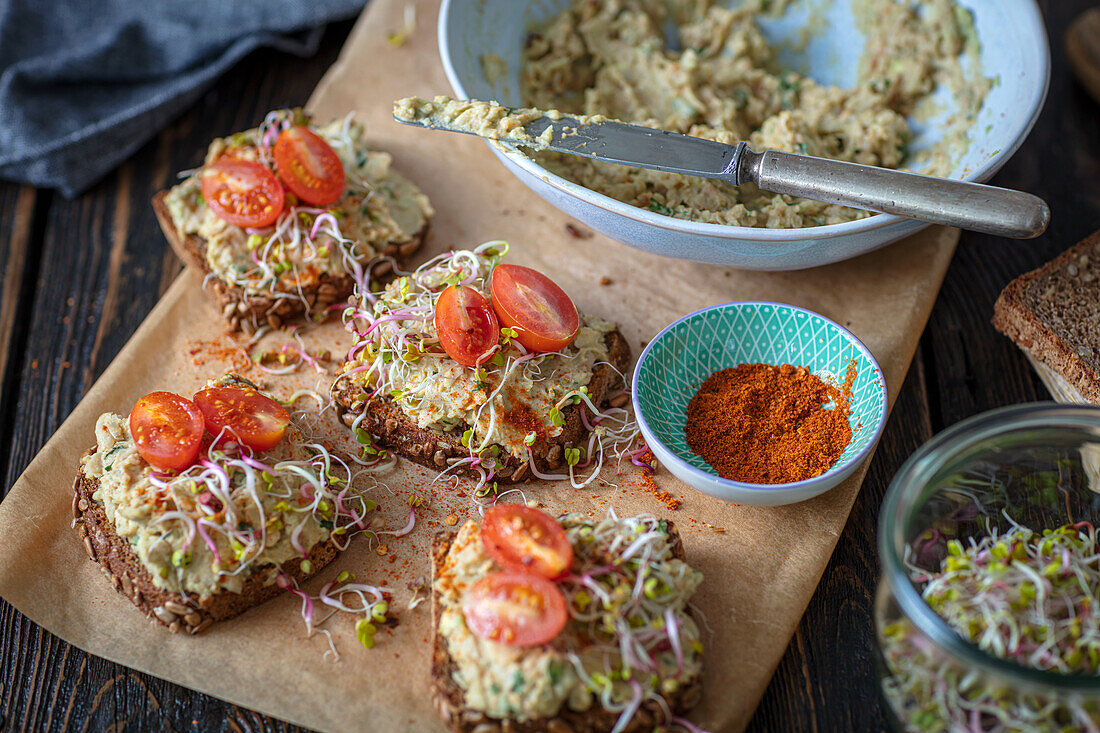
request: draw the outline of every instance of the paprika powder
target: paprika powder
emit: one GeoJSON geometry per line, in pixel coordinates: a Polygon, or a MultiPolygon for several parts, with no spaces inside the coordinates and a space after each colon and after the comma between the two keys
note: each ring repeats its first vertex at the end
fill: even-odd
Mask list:
{"type": "Polygon", "coordinates": [[[745,364],[715,372],[706,379],[689,402],[685,430],[688,445],[724,478],[748,483],[777,484],[804,480],[826,473],[839,459],[853,436],[849,422],[852,385],[856,376],[856,362],[852,359],[847,368],[846,378],[842,388],[827,383],[802,366],[759,364],[745,364]]]}

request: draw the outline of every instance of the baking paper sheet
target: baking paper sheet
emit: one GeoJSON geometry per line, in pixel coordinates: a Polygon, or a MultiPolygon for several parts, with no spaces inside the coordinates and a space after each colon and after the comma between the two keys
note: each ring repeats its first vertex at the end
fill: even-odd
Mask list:
{"type": "MultiPolygon", "coordinates": [[[[190,638],[151,624],[117,593],[87,558],[71,523],[72,482],[80,454],[93,443],[93,423],[103,410],[127,412],[137,397],[159,388],[186,393],[233,365],[247,365],[237,345],[223,334],[215,310],[204,300],[199,276],[187,271],[177,282],[0,504],[0,595],[41,626],[84,650],[194,689],[307,726],[327,730],[443,730],[427,694],[430,655],[428,606],[408,611],[409,582],[428,575],[427,543],[450,515],[462,519],[474,513],[465,486],[456,489],[407,464],[372,490],[391,529],[404,525],[412,493],[430,500],[413,534],[371,548],[361,536],[341,558],[305,588],[314,593],[341,570],[395,590],[399,626],[379,633],[377,646],[368,652],[355,643],[352,618],[334,618],[326,625],[341,656],[338,662],[327,660],[325,636],[306,639],[297,599],[286,595],[190,638]]],[[[509,260],[545,271],[573,295],[580,309],[619,321],[637,355],[643,342],[677,317],[700,307],[740,299],[777,300],[816,310],[850,328],[878,358],[894,401],[957,241],[957,231],[935,227],[881,251],[833,266],[791,273],[742,272],[650,256],[596,235],[580,239],[566,232],[567,218],[510,176],[480,140],[400,126],[389,120],[393,98],[448,92],[435,45],[436,4],[417,2],[418,26],[405,45],[394,47],[385,36],[403,26],[406,0],[373,0],[310,104],[320,120],[357,111],[366,121],[371,142],[394,153],[397,167],[424,187],[438,211],[427,254],[501,238],[513,243],[509,260]]],[[[707,639],[704,701],[691,716],[699,725],[718,732],[744,728],[805,609],[846,521],[866,468],[825,496],[794,506],[767,508],[730,505],[693,492],[661,469],[656,481],[684,501],[681,510],[670,512],[644,488],[634,467],[604,471],[605,485],[579,490],[541,483],[525,486],[526,497],[542,502],[549,511],[651,512],[674,519],[681,528],[689,560],[707,576],[696,600],[714,634],[707,639]]],[[[332,376],[307,369],[287,377],[268,377],[254,369],[246,371],[284,398],[300,386],[326,388],[332,376]]],[[[302,336],[307,346],[347,350],[341,326],[333,322],[302,336]]],[[[331,412],[324,417],[334,436],[345,436],[331,412]]],[[[291,338],[282,333],[266,341],[277,346],[291,338]]]]}

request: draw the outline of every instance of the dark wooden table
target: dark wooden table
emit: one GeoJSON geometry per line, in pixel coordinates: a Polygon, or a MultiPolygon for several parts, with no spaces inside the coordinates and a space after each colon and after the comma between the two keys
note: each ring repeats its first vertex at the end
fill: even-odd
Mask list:
{"type": "MultiPolygon", "coordinates": [[[[820,585],[752,721],[751,730],[875,730],[887,727],[873,671],[872,600],[879,569],[875,549],[877,510],[889,481],[902,462],[931,435],[978,411],[1049,397],[1016,348],[988,325],[993,303],[1002,286],[1100,227],[1100,108],[1071,77],[1060,42],[1068,24],[1091,0],[1041,0],[1052,45],[1052,81],[1045,109],[1027,142],[992,183],[1032,191],[1049,201],[1054,217],[1047,234],[1031,242],[1012,242],[965,232],[857,502],[820,585]]],[[[244,129],[272,108],[303,104],[336,55],[352,24],[330,26],[318,57],[306,60],[260,51],[240,63],[191,109],[91,191],[71,202],[52,192],[0,182],[0,474],[5,492],[132,334],[180,270],[155,222],[149,199],[181,170],[197,164],[211,132],[244,129]]],[[[105,661],[67,645],[0,601],[0,730],[286,730],[293,726],[105,661]]]]}

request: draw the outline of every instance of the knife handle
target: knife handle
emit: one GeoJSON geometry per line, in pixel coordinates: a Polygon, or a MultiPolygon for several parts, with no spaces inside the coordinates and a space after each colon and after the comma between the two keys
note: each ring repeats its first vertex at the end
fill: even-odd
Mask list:
{"type": "Polygon", "coordinates": [[[1049,223],[1050,210],[1042,199],[1024,192],[950,179],[944,179],[889,169],[774,151],[756,153],[745,147],[738,161],[738,178],[740,183],[751,181],[764,190],[916,219],[1011,238],[1033,238],[1042,233],[1049,223]]]}

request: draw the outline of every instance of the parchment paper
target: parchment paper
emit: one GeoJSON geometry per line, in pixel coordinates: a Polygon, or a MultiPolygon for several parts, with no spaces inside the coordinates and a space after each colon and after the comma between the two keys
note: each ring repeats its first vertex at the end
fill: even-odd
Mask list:
{"type": "MultiPolygon", "coordinates": [[[[84,650],[200,691],[320,730],[442,730],[428,697],[428,605],[408,611],[409,581],[428,574],[427,541],[451,514],[461,519],[474,513],[464,490],[436,482],[427,471],[404,466],[373,490],[392,529],[405,522],[409,494],[431,499],[414,532],[379,549],[360,538],[337,562],[305,587],[313,593],[342,569],[396,590],[399,627],[379,633],[378,645],[368,652],[356,644],[350,617],[328,622],[341,661],[326,661],[324,636],[306,640],[296,598],[286,595],[195,637],[174,635],[144,619],[98,572],[70,527],[73,478],[79,455],[93,443],[93,421],[104,410],[126,413],[138,397],[157,388],[186,393],[243,359],[203,297],[199,276],[184,273],[0,504],[0,595],[44,628],[84,650]]],[[[393,98],[448,92],[435,44],[436,3],[417,2],[418,27],[403,47],[388,44],[386,34],[403,26],[405,0],[373,0],[310,105],[321,120],[355,110],[365,118],[373,145],[394,152],[397,167],[424,187],[438,211],[429,253],[504,238],[514,245],[509,260],[543,269],[572,294],[581,309],[620,321],[634,349],[678,316],[699,307],[739,299],[774,299],[813,309],[849,327],[880,360],[893,402],[958,239],[956,230],[936,228],[859,259],[810,271],[767,274],[735,271],[650,256],[601,237],[575,238],[565,231],[566,218],[511,177],[480,140],[399,126],[389,121],[393,98]]],[[[866,468],[827,495],[792,507],[762,508],[730,505],[693,492],[661,469],[656,481],[683,500],[683,508],[672,513],[644,489],[633,466],[603,475],[608,485],[579,490],[532,483],[525,493],[551,510],[653,512],[674,519],[683,531],[688,559],[707,576],[696,600],[714,634],[707,639],[705,695],[692,720],[713,731],[744,728],[806,607],[848,516],[866,468]]],[[[333,377],[308,370],[265,382],[284,399],[299,386],[326,388],[333,377]]],[[[347,349],[339,324],[330,323],[305,334],[306,345],[347,349]]],[[[325,417],[334,437],[346,435],[329,412],[325,417]]],[[[277,345],[290,339],[282,333],[266,340],[277,345]]]]}

